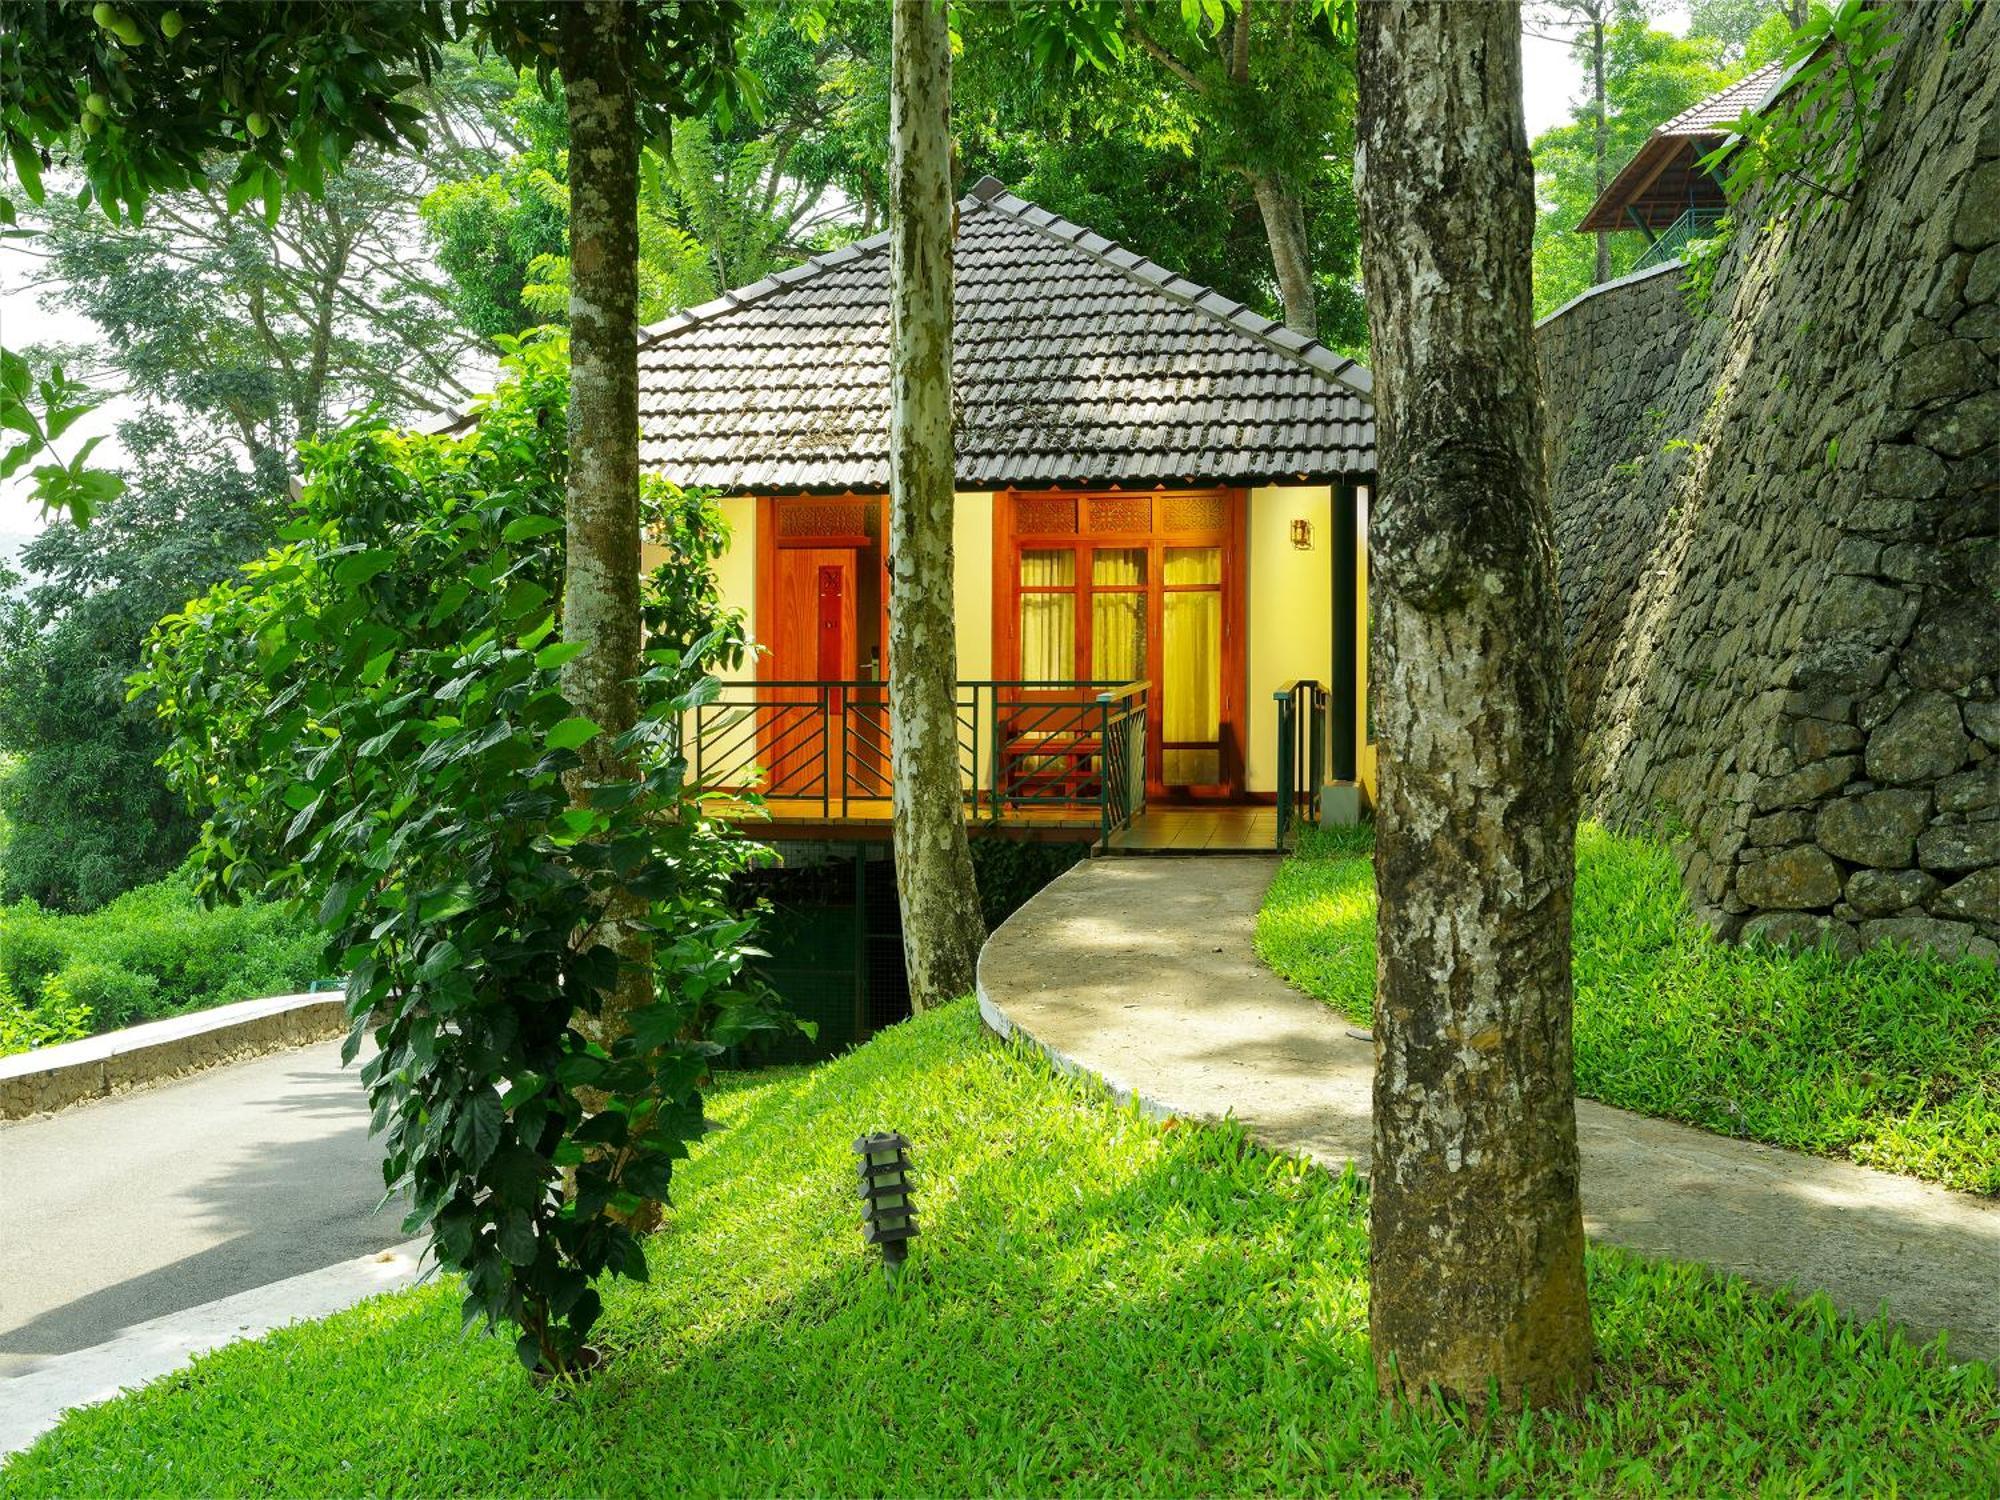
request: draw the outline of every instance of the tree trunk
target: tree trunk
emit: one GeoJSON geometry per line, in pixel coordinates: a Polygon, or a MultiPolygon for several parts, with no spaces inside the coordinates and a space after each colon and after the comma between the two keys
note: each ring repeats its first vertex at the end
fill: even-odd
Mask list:
{"type": "MultiPolygon", "coordinates": [[[[1592,21],[1592,33],[1595,117],[1594,163],[1596,200],[1601,201],[1606,185],[1608,145],[1608,130],[1605,67],[1605,28],[1601,9],[1592,21]]],[[[1600,230],[1595,234],[1595,255],[1594,282],[1602,284],[1610,279],[1609,232],[1600,230]]]]}
{"type": "MultiPolygon", "coordinates": [[[[637,720],[636,678],[641,670],[640,553],[637,373],[638,135],[632,88],[632,41],[626,6],[615,0],[584,0],[561,8],[558,60],[565,86],[570,137],[571,222],[569,467],[566,496],[563,638],[589,647],[564,666],[561,685],[574,710],[605,731],[580,749],[583,766],[570,790],[581,801],[592,785],[632,779],[636,766],[612,746],[637,720]]],[[[579,1017],[579,1028],[605,1043],[628,1030],[627,1014],[653,999],[650,945],[640,925],[644,901],[616,891],[604,903],[598,940],[614,946],[623,960],[619,985],[597,1018],[579,1017]]],[[[658,1222],[655,1205],[635,1228],[658,1222]]]]}
{"type": "Polygon", "coordinates": [[[1316,299],[1312,277],[1303,203],[1298,193],[1276,175],[1261,172],[1251,177],[1271,253],[1287,328],[1310,338],[1318,337],[1316,299]]]}
{"type": "Polygon", "coordinates": [[[890,708],[893,767],[893,841],[912,1008],[920,1011],[970,993],[984,931],[963,819],[958,746],[952,536],[955,472],[951,380],[953,203],[949,170],[950,55],[942,0],[895,0],[893,18],[891,185],[890,708]]]}
{"type": "Polygon", "coordinates": [[[1382,1389],[1410,1400],[1434,1391],[1479,1404],[1491,1385],[1508,1405],[1549,1402],[1588,1385],[1593,1345],[1585,1290],[1572,1070],[1570,944],[1576,807],[1551,519],[1542,470],[1537,372],[1531,340],[1532,177],[1523,124],[1517,5],[1430,2],[1360,7],[1359,197],[1380,438],[1381,492],[1369,538],[1376,610],[1371,674],[1382,755],[1375,866],[1379,902],[1371,1227],[1371,1340],[1382,1389]]]}

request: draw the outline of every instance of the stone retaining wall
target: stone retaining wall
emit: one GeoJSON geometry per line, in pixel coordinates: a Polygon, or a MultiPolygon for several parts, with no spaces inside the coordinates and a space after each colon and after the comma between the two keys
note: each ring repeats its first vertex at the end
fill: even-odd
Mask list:
{"type": "Polygon", "coordinates": [[[1899,9],[1900,45],[1856,201],[1801,227],[1738,236],[1707,313],[1693,313],[1674,267],[1603,287],[1546,319],[1536,334],[1548,411],[1547,446],[1570,641],[1572,695],[1585,741],[1579,767],[1587,815],[1672,836],[1695,904],[1721,929],[1852,947],[1886,938],[2000,958],[2000,374],[2000,7],[1981,7],[1954,47],[1945,40],[1957,6],[1899,9]]]}

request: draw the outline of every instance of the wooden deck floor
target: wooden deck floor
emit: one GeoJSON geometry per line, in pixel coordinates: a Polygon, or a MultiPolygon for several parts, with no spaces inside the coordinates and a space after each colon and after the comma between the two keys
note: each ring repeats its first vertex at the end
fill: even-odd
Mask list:
{"type": "Polygon", "coordinates": [[[1113,835],[1107,848],[1112,852],[1181,853],[1269,853],[1275,851],[1277,810],[1274,806],[1224,805],[1203,807],[1148,807],[1125,829],[1113,835]]]}
{"type": "MultiPolygon", "coordinates": [[[[1113,853],[1268,853],[1275,849],[1276,808],[1268,805],[1212,804],[1195,806],[1154,806],[1146,808],[1130,826],[1114,834],[1105,849],[1113,853]]],[[[744,821],[753,827],[764,822],[771,836],[846,839],[888,838],[892,808],[887,798],[855,798],[823,804],[818,798],[776,798],[767,800],[761,815],[744,808],[744,821]]],[[[1099,818],[1093,807],[1035,805],[1004,808],[998,827],[1021,837],[1097,842],[1099,818]]],[[[975,822],[983,826],[994,821],[983,803],[975,822]]],[[[730,816],[727,805],[717,810],[730,816]]]]}

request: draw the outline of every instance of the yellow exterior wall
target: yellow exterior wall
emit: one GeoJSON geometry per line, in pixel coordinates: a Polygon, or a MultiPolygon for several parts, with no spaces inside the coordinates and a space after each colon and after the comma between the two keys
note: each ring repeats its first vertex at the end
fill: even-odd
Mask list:
{"type": "Polygon", "coordinates": [[[958,675],[961,680],[982,680],[992,678],[994,629],[992,576],[993,496],[989,491],[956,494],[953,533],[955,634],[958,675]]]}
{"type": "MultiPolygon", "coordinates": [[[[729,531],[729,544],[715,566],[723,604],[742,610],[753,641],[755,632],[757,567],[756,502],[753,497],[727,497],[718,502],[729,531]]],[[[748,681],[756,679],[755,652],[747,656],[741,668],[720,670],[716,675],[724,681],[748,681]]],[[[648,543],[642,545],[642,567],[648,574],[664,560],[664,548],[648,543]]]]}
{"type": "Polygon", "coordinates": [[[1357,615],[1356,639],[1360,644],[1357,668],[1357,697],[1355,721],[1362,743],[1357,752],[1357,776],[1362,788],[1364,803],[1371,808],[1377,803],[1377,752],[1368,730],[1369,667],[1370,663],[1368,530],[1372,490],[1364,485],[1357,496],[1357,615]]]}
{"type": "Polygon", "coordinates": [[[1309,678],[1328,683],[1332,666],[1332,495],[1328,486],[1263,486],[1250,492],[1247,502],[1246,622],[1247,634],[1246,791],[1271,794],[1276,791],[1277,707],[1273,694],[1288,680],[1309,678]],[[1291,523],[1302,518],[1312,527],[1312,546],[1304,551],[1292,545],[1291,523]]]}

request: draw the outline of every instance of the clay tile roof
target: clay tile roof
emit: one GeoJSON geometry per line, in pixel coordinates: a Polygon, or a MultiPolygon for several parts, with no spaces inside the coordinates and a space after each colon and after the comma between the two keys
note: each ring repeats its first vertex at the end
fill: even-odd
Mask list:
{"type": "MultiPolygon", "coordinates": [[[[1693,159],[1706,153],[1726,135],[1728,126],[1747,111],[1761,110],[1787,81],[1786,63],[1778,59],[1756,70],[1660,125],[1613,179],[1577,226],[1579,232],[1616,231],[1633,227],[1631,209],[1654,228],[1676,216],[1687,196],[1685,183],[1689,173],[1697,173],[1693,159]]],[[[1720,199],[1719,188],[1705,195],[1720,199]]]]}
{"type": "MultiPolygon", "coordinates": [[[[967,490],[1072,485],[1211,483],[1361,477],[1375,470],[1372,382],[1366,367],[1022,199],[986,177],[962,199],[956,247],[955,393],[958,410],[958,484],[967,490]]],[[[878,234],[671,317],[645,331],[640,352],[641,458],[647,468],[679,483],[732,491],[886,489],[888,414],[888,236],[878,234]]]]}

